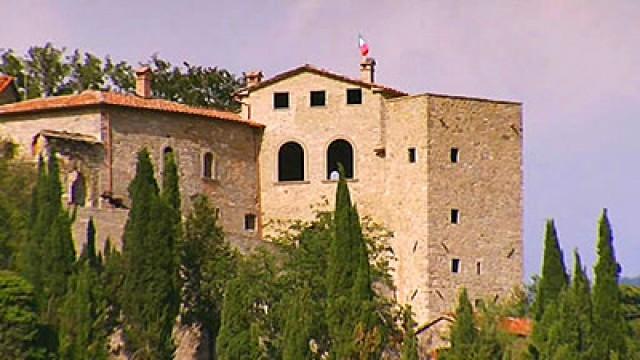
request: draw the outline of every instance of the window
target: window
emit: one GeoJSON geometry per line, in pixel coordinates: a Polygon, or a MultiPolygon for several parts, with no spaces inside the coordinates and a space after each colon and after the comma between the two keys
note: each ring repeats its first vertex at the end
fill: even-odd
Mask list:
{"type": "Polygon", "coordinates": [[[345,179],[352,179],[354,175],[354,157],[352,145],[348,141],[341,139],[332,142],[327,149],[327,179],[332,180],[336,180],[336,175],[340,164],[343,166],[345,179]]]}
{"type": "Polygon", "coordinates": [[[203,157],[202,172],[202,176],[205,178],[210,179],[214,179],[215,177],[215,170],[213,154],[210,152],[206,152],[203,157]]]}
{"type": "Polygon", "coordinates": [[[450,159],[452,163],[458,163],[459,161],[459,149],[457,148],[451,148],[450,153],[450,159]]]}
{"type": "Polygon", "coordinates": [[[289,108],[289,93],[287,92],[276,92],[278,93],[274,93],[273,103],[274,109],[282,109],[289,108]]]}
{"type": "Polygon", "coordinates": [[[278,181],[304,181],[304,151],[302,146],[295,142],[287,142],[281,146],[278,152],[278,181]]]}
{"type": "Polygon", "coordinates": [[[252,214],[246,214],[244,220],[244,227],[245,231],[255,231],[256,223],[256,215],[252,214]]]}
{"type": "Polygon", "coordinates": [[[362,89],[358,88],[356,89],[347,89],[347,104],[362,104],[362,89]]]}
{"type": "Polygon", "coordinates": [[[482,263],[478,262],[476,264],[476,271],[479,276],[481,273],[481,264],[482,263]]]}
{"type": "Polygon", "coordinates": [[[310,94],[310,105],[311,107],[320,106],[325,106],[326,104],[326,92],[324,91],[311,91],[310,94]]]}
{"type": "Polygon", "coordinates": [[[459,224],[460,222],[460,213],[459,209],[451,209],[451,219],[450,219],[452,224],[459,224]]]}
{"type": "Polygon", "coordinates": [[[460,259],[457,259],[455,258],[451,260],[451,272],[454,273],[459,273],[460,271],[460,259]]]}
{"type": "Polygon", "coordinates": [[[416,148],[409,148],[408,151],[408,158],[410,163],[415,163],[417,159],[417,157],[416,148]]]}
{"type": "Polygon", "coordinates": [[[86,200],[86,186],[84,178],[81,173],[76,171],[75,174],[75,178],[72,183],[70,190],[70,203],[76,205],[85,206],[86,200]]]}

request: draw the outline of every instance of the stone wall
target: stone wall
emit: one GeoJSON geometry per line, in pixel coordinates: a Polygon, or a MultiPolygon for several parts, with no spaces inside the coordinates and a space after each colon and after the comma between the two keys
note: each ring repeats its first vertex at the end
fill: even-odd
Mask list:
{"type": "Polygon", "coordinates": [[[87,228],[89,219],[93,218],[94,223],[96,230],[96,249],[102,253],[106,240],[110,239],[110,244],[120,250],[122,246],[121,240],[128,215],[128,210],[122,209],[99,208],[87,207],[76,207],[76,218],[73,224],[73,234],[76,253],[79,254],[86,243],[87,228]]]}
{"type": "Polygon", "coordinates": [[[381,220],[382,207],[380,203],[384,175],[381,170],[384,160],[375,154],[374,149],[380,144],[381,130],[381,95],[363,87],[363,105],[346,105],[346,89],[358,87],[352,84],[331,79],[311,73],[302,73],[251,93],[247,99],[253,119],[266,125],[259,158],[260,168],[260,186],[263,221],[269,223],[277,220],[310,219],[315,215],[311,205],[321,203],[325,198],[332,207],[336,186],[335,181],[327,181],[327,146],[336,139],[346,139],[354,148],[354,178],[349,184],[353,198],[362,212],[381,220]],[[305,180],[296,182],[279,182],[277,176],[277,161],[280,145],[292,140],[303,146],[305,153],[305,180]],[[288,109],[273,109],[273,92],[290,92],[290,105],[288,109]],[[326,106],[310,107],[310,94],[312,90],[326,90],[326,106]]]}
{"type": "MultiPolygon", "coordinates": [[[[259,238],[259,231],[244,231],[244,214],[258,214],[258,193],[257,154],[259,146],[260,131],[245,125],[191,116],[140,110],[110,108],[104,120],[110,122],[110,141],[112,145],[112,191],[115,197],[126,199],[128,195],[128,185],[134,177],[138,151],[144,147],[149,151],[156,171],[158,183],[161,184],[163,151],[168,147],[172,149],[178,161],[183,214],[191,210],[191,199],[198,194],[206,194],[212,201],[213,206],[219,208],[220,220],[228,239],[243,249],[252,246],[259,238]],[[206,152],[210,152],[214,155],[215,179],[204,178],[202,169],[203,157],[206,152]]],[[[104,177],[110,177],[105,172],[104,177]]]]}

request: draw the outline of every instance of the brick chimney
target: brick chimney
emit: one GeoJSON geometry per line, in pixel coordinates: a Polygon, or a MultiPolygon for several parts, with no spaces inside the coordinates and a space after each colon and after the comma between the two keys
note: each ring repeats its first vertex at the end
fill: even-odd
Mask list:
{"type": "Polygon", "coordinates": [[[135,91],[137,96],[144,98],[151,98],[152,96],[151,80],[152,72],[149,66],[144,66],[136,71],[136,87],[135,91]]]}
{"type": "Polygon", "coordinates": [[[262,71],[257,70],[259,71],[251,71],[244,74],[247,87],[251,87],[256,85],[260,83],[263,79],[263,75],[262,71]]]}
{"type": "Polygon", "coordinates": [[[374,59],[372,58],[363,58],[362,62],[360,64],[360,77],[363,82],[372,83],[374,83],[374,79],[375,67],[376,63],[374,59]]]}

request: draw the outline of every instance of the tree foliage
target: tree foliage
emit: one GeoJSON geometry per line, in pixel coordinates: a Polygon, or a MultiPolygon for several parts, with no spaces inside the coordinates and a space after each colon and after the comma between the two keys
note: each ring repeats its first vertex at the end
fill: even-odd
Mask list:
{"type": "Polygon", "coordinates": [[[178,309],[177,265],[175,211],[159,194],[148,152],[143,149],[138,154],[136,174],[129,187],[130,198],[132,203],[125,229],[123,241],[124,279],[121,304],[124,313],[125,331],[133,352],[141,359],[162,359],[170,357],[173,351],[172,331],[178,309]]]}
{"type": "Polygon", "coordinates": [[[536,301],[534,307],[534,311],[535,319],[540,320],[548,303],[553,301],[568,284],[568,278],[562,252],[559,245],[556,228],[553,220],[548,220],[545,228],[544,247],[542,271],[538,285],[536,301]]]}
{"type": "MultiPolygon", "coordinates": [[[[23,99],[29,99],[47,96],[64,95],[81,92],[85,90],[109,90],[119,92],[131,92],[135,87],[135,78],[133,66],[124,61],[115,61],[108,55],[103,59],[75,48],[69,55],[66,48],[58,48],[49,42],[41,46],[32,46],[23,57],[9,49],[0,51],[0,72],[16,77],[16,85],[23,99]]],[[[152,80],[153,96],[190,105],[238,111],[239,105],[233,98],[233,93],[243,85],[242,80],[223,68],[196,66],[185,62],[180,66],[176,66],[154,54],[145,63],[151,66],[154,73],[152,80]]]]}

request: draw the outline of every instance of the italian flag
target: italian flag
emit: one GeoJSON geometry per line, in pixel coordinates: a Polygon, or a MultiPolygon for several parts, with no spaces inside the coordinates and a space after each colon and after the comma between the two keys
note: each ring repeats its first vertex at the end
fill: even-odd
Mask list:
{"type": "Polygon", "coordinates": [[[362,56],[367,56],[369,52],[369,47],[367,43],[364,38],[360,35],[358,35],[358,45],[362,56]]]}

